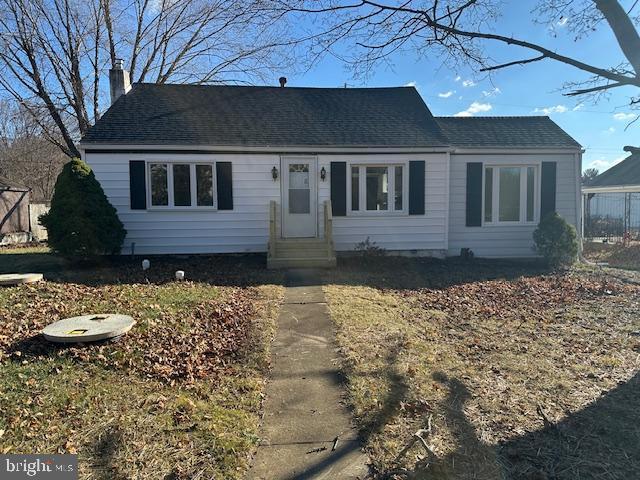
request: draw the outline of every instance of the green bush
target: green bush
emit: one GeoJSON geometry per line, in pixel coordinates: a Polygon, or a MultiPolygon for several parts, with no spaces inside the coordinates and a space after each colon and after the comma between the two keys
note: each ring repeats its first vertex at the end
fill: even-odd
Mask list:
{"type": "Polygon", "coordinates": [[[41,224],[48,230],[48,243],[53,250],[66,256],[90,257],[97,255],[119,253],[126,233],[114,207],[110,203],[90,167],[80,159],[75,158],[65,165],[56,182],[49,212],[40,217],[41,224]]]}
{"type": "Polygon", "coordinates": [[[533,234],[536,252],[544,257],[550,264],[555,266],[564,265],[569,265],[575,262],[578,252],[578,241],[575,227],[569,224],[557,213],[553,212],[545,215],[536,229],[533,234]]]}

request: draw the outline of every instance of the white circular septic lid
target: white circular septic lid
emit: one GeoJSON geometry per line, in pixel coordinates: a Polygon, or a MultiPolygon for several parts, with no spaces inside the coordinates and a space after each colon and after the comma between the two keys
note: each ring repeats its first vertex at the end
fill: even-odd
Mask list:
{"type": "Polygon", "coordinates": [[[43,279],[43,275],[39,273],[27,273],[23,274],[0,274],[0,286],[12,286],[27,283],[31,283],[39,281],[43,279]]]}
{"type": "Polygon", "coordinates": [[[119,336],[129,331],[136,323],[131,316],[117,314],[93,314],[67,318],[56,322],[44,328],[42,332],[46,339],[53,342],[62,342],[66,343],[77,342],[89,342],[108,339],[119,336]]]}

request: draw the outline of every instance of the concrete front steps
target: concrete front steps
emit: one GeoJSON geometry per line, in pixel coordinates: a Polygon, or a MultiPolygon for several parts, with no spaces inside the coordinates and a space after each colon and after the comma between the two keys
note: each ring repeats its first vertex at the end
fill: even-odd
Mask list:
{"type": "Polygon", "coordinates": [[[336,266],[336,258],[333,248],[329,249],[326,239],[308,238],[300,239],[277,239],[274,243],[274,248],[270,249],[270,253],[267,259],[267,267],[271,269],[282,268],[331,268],[336,266]]]}

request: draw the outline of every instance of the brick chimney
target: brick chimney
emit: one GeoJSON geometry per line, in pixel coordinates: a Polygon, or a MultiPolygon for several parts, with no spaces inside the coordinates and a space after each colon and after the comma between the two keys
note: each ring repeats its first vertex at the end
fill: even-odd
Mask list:
{"type": "Polygon", "coordinates": [[[122,95],[126,94],[131,88],[129,73],[128,71],[124,70],[124,61],[121,59],[116,59],[113,66],[109,72],[109,77],[111,101],[111,105],[122,95]]]}

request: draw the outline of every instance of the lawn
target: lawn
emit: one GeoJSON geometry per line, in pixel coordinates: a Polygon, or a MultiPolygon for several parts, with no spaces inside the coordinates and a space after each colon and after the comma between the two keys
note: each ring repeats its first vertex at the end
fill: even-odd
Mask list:
{"type": "Polygon", "coordinates": [[[619,244],[613,243],[585,242],[584,247],[584,253],[585,257],[594,262],[601,263],[608,263],[609,266],[634,270],[640,270],[640,242],[636,241],[627,246],[619,244]]]}
{"type": "Polygon", "coordinates": [[[551,273],[534,264],[480,261],[469,263],[384,258],[365,262],[344,262],[341,270],[326,274],[325,290],[331,314],[337,326],[337,336],[347,383],[347,398],[378,478],[491,479],[635,479],[640,466],[640,274],[582,267],[561,273],[551,273]],[[402,452],[414,433],[422,429],[428,450],[418,440],[408,451],[402,452]]]}
{"type": "Polygon", "coordinates": [[[263,388],[269,365],[269,347],[283,290],[278,276],[265,272],[259,260],[249,256],[229,259],[217,257],[151,258],[152,266],[145,278],[138,261],[106,260],[99,264],[74,267],[43,250],[29,251],[1,250],[0,267],[5,271],[45,271],[46,282],[0,289],[0,453],[78,453],[82,479],[242,478],[257,441],[263,388]],[[67,316],[113,312],[132,315],[138,324],[117,342],[59,347],[46,343],[38,333],[46,324],[67,316]],[[172,280],[175,269],[185,270],[188,281],[178,283],[172,280]]]}

